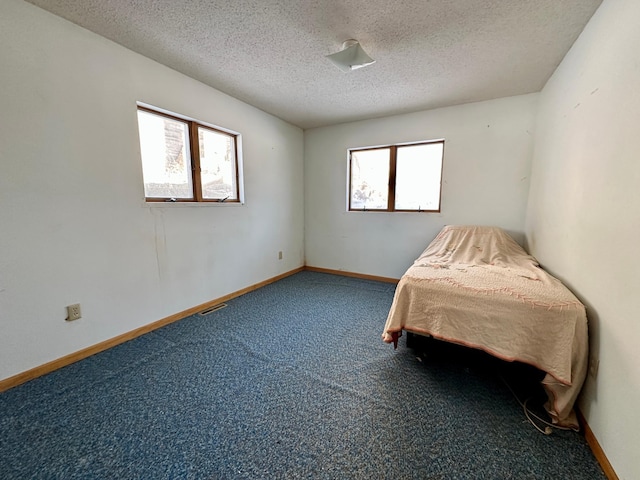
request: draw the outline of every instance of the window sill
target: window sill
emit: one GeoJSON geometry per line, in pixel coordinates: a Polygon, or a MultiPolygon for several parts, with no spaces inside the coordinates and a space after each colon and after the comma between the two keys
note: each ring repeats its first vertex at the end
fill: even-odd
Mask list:
{"type": "Polygon", "coordinates": [[[174,208],[207,207],[226,208],[241,207],[245,205],[244,202],[170,202],[150,202],[144,201],[143,204],[144,207],[159,208],[174,208]]]}

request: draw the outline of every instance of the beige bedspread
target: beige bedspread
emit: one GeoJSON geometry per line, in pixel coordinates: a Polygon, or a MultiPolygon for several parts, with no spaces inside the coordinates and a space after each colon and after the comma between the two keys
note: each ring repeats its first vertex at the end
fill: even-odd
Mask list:
{"type": "Polygon", "coordinates": [[[585,308],[561,282],[540,268],[536,260],[525,252],[508,234],[496,227],[446,226],[408,270],[399,282],[383,334],[383,340],[388,343],[402,330],[431,335],[437,338],[480,349],[508,361],[516,360],[535,366],[547,373],[542,383],[549,398],[545,406],[554,423],[578,429],[578,425],[573,408],[586,374],[588,351],[587,324],[585,308]]]}

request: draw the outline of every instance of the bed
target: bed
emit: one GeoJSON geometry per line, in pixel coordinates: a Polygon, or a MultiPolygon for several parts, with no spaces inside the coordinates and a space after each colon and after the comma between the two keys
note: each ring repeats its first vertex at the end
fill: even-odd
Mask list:
{"type": "Polygon", "coordinates": [[[543,270],[533,256],[527,254],[506,232],[496,227],[472,226],[446,226],[400,279],[382,335],[383,341],[396,344],[403,330],[483,350],[492,355],[507,361],[518,361],[532,365],[546,373],[542,385],[548,397],[545,407],[554,424],[579,429],[573,406],[586,376],[588,352],[587,322],[585,308],[580,302],[560,281],[543,270]]]}

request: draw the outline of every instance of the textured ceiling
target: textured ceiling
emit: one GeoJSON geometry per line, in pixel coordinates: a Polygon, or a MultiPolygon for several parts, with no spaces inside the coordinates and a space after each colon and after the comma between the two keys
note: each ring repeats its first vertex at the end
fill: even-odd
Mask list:
{"type": "Polygon", "coordinates": [[[497,98],[540,91],[599,5],[601,0],[271,0],[29,0],[34,4],[228,94],[301,127],[306,128],[497,98]],[[339,50],[343,41],[354,37],[377,62],[368,67],[345,74],[323,57],[339,50]]]}

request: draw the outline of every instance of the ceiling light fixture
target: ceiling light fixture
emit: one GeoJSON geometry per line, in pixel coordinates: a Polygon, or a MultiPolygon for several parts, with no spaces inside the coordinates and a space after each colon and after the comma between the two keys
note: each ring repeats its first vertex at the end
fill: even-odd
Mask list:
{"type": "Polygon", "coordinates": [[[357,40],[350,39],[344,42],[342,46],[342,50],[336,53],[325,56],[333,63],[342,70],[346,72],[354,70],[376,63],[362,48],[357,40]]]}

